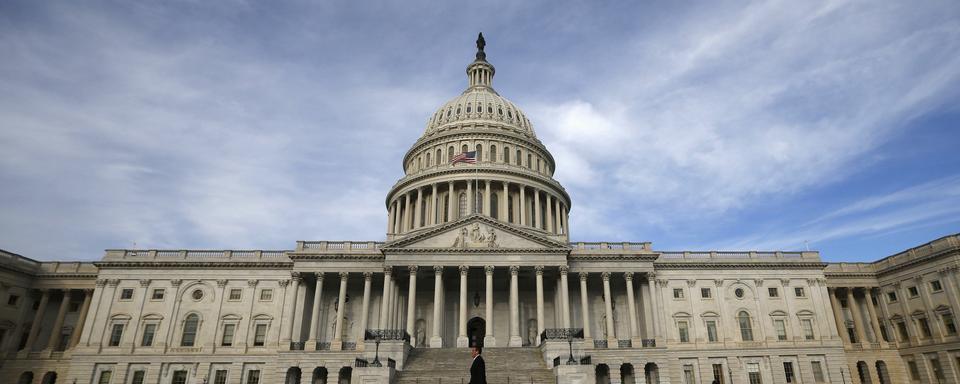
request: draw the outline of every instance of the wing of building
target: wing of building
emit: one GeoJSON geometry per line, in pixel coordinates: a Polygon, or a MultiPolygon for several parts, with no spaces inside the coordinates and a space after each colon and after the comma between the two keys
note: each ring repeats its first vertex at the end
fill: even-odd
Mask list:
{"type": "Polygon", "coordinates": [[[573,206],[570,195],[553,177],[556,163],[522,110],[493,90],[494,66],[486,60],[481,36],[475,60],[467,66],[467,88],[432,114],[423,133],[401,160],[405,174],[386,195],[387,232],[384,241],[298,241],[288,250],[192,250],[112,249],[98,262],[38,262],[10,252],[0,252],[0,383],[184,384],[189,383],[464,383],[472,363],[466,346],[482,346],[491,383],[540,383],[960,383],[960,343],[954,311],[960,310],[957,269],[960,250],[958,235],[945,237],[872,263],[824,263],[817,252],[759,251],[661,251],[646,242],[571,242],[568,215],[573,206]]]}

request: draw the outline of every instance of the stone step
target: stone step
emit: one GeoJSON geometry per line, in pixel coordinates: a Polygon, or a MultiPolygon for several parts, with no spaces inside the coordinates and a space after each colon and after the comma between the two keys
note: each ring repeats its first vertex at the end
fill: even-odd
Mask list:
{"type": "MultiPolygon", "coordinates": [[[[398,373],[396,383],[407,384],[456,384],[469,382],[469,368],[472,362],[469,349],[431,349],[422,348],[413,350],[407,360],[403,371],[398,373]]],[[[552,372],[543,361],[540,350],[536,348],[489,348],[484,350],[483,356],[486,363],[488,383],[514,383],[521,384],[528,383],[547,384],[556,382],[552,372]]]]}

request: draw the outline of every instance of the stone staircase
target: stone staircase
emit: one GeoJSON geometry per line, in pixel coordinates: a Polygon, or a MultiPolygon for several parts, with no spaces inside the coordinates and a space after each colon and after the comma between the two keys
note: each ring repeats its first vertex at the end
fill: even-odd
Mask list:
{"type": "MultiPolygon", "coordinates": [[[[407,360],[403,371],[398,373],[396,384],[469,384],[469,369],[472,362],[469,348],[440,348],[436,349],[420,348],[413,350],[407,360]]],[[[556,380],[552,372],[543,361],[539,348],[486,348],[483,352],[486,368],[487,382],[491,384],[554,384],[556,380]]]]}

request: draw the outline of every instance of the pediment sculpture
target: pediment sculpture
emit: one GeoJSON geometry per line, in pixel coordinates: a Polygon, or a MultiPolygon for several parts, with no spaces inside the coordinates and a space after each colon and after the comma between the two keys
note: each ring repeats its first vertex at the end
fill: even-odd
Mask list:
{"type": "Polygon", "coordinates": [[[470,228],[466,227],[460,228],[460,233],[454,241],[452,247],[457,248],[498,248],[496,231],[492,228],[485,226],[481,226],[480,223],[474,223],[470,228]]]}

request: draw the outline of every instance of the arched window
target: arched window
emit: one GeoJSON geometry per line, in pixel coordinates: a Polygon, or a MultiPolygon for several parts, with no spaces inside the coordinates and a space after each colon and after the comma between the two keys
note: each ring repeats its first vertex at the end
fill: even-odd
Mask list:
{"type": "Polygon", "coordinates": [[[442,222],[446,222],[450,220],[449,219],[448,212],[449,212],[447,199],[446,196],[442,196],[438,204],[440,208],[439,215],[442,219],[442,222]]]}
{"type": "Polygon", "coordinates": [[[528,168],[532,168],[532,155],[528,153],[527,160],[527,166],[528,168]]]}
{"type": "Polygon", "coordinates": [[[423,168],[422,159],[422,157],[418,157],[417,160],[417,165],[416,170],[419,170],[423,168]]]}
{"type": "Polygon", "coordinates": [[[476,146],[476,157],[477,161],[482,161],[482,145],[478,144],[476,146]]]}
{"type": "Polygon", "coordinates": [[[186,347],[192,347],[195,343],[199,325],[199,316],[196,314],[189,314],[185,319],[183,326],[181,341],[181,346],[186,347]]]}
{"type": "Polygon", "coordinates": [[[449,146],[448,151],[448,161],[452,161],[454,156],[454,148],[453,146],[449,146]]]}
{"type": "Polygon", "coordinates": [[[497,152],[496,147],[493,145],[491,145],[490,148],[490,159],[488,159],[492,162],[496,162],[496,158],[497,152]]]}
{"type": "Polygon", "coordinates": [[[517,149],[516,152],[516,165],[521,165],[521,150],[517,149]]]}
{"type": "Polygon", "coordinates": [[[464,144],[463,146],[462,144],[462,149],[461,153],[465,153],[469,151],[469,149],[468,145],[464,144]]]}
{"type": "Polygon", "coordinates": [[[427,199],[424,199],[422,204],[420,204],[420,221],[418,226],[422,227],[425,226],[427,217],[427,199]]]}
{"type": "Polygon", "coordinates": [[[752,324],[750,315],[745,311],[740,311],[737,316],[737,320],[739,325],[742,341],[753,341],[752,324]]]}
{"type": "Polygon", "coordinates": [[[491,217],[494,219],[499,219],[499,201],[498,194],[496,193],[492,193],[491,196],[491,202],[490,207],[491,217]]]}
{"type": "Polygon", "coordinates": [[[427,167],[430,167],[432,165],[431,162],[431,155],[428,151],[426,154],[426,163],[427,167]]]}
{"type": "Polygon", "coordinates": [[[465,217],[467,214],[467,198],[466,193],[462,192],[459,195],[458,201],[459,207],[458,214],[459,212],[459,217],[465,217]]]}
{"type": "Polygon", "coordinates": [[[514,223],[514,204],[508,192],[505,203],[506,204],[508,208],[508,212],[507,221],[511,223],[514,223]]]}
{"type": "Polygon", "coordinates": [[[438,148],[436,151],[435,159],[437,163],[437,165],[441,165],[439,164],[442,158],[442,150],[438,148]]]}
{"type": "Polygon", "coordinates": [[[503,151],[504,160],[503,158],[504,163],[509,164],[510,162],[510,148],[508,147],[504,147],[504,153],[503,151]]]}

